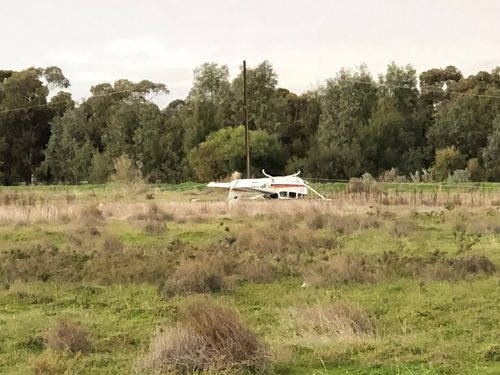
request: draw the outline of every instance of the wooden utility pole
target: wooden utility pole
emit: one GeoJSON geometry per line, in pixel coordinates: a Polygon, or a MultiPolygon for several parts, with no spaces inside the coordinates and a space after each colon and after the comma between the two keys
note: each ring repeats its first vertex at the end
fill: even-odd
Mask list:
{"type": "Polygon", "coordinates": [[[250,178],[250,156],[249,133],[248,115],[247,102],[247,89],[246,66],[246,62],[244,59],[243,64],[243,95],[244,109],[245,131],[245,140],[246,162],[246,166],[247,178],[250,178]]]}

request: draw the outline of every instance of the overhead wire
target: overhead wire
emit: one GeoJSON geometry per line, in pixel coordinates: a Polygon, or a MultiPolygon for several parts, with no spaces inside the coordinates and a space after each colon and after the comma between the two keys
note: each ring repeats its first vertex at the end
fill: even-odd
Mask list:
{"type": "MultiPolygon", "coordinates": [[[[62,101],[45,103],[18,107],[11,108],[0,110],[0,114],[25,110],[48,107],[51,107],[64,104],[75,103],[75,101],[71,99],[62,101]]],[[[135,92],[138,90],[130,89],[124,90],[114,91],[108,94],[100,94],[91,96],[91,98],[100,97],[112,97],[110,96],[126,93],[130,93],[135,92]]],[[[144,99],[148,102],[152,102],[151,101],[156,95],[149,99],[144,99]]],[[[153,88],[156,86],[152,86],[149,88],[153,88]]]]}
{"type": "MultiPolygon", "coordinates": [[[[398,88],[410,90],[412,91],[415,90],[422,94],[423,93],[433,93],[444,94],[457,95],[477,97],[491,98],[496,99],[500,99],[500,95],[482,94],[454,91],[445,91],[445,89],[423,87],[419,88],[415,86],[401,85],[387,85],[381,84],[374,81],[355,80],[349,79],[349,82],[375,86],[377,87],[381,87],[398,88]]],[[[500,88],[496,88],[496,89],[500,91],[500,88]]]]}
{"type": "MultiPolygon", "coordinates": [[[[420,90],[416,86],[400,85],[391,85],[388,87],[410,90],[415,90],[422,94],[423,93],[431,93],[455,95],[486,98],[495,99],[500,99],[500,95],[484,94],[471,93],[467,92],[450,91],[446,91],[443,89],[435,88],[421,87],[420,90]]],[[[71,99],[69,100],[33,105],[24,106],[0,110],[0,114],[12,112],[46,107],[50,107],[75,102],[71,99]]],[[[125,90],[115,91],[108,94],[94,95],[91,97],[104,97],[133,92],[137,90],[128,89],[130,90],[125,90]]],[[[384,87],[384,85],[373,81],[354,80],[350,79],[349,82],[368,85],[372,85],[378,87],[384,87]]],[[[153,97],[147,100],[149,102],[157,95],[156,93],[153,97]]]]}

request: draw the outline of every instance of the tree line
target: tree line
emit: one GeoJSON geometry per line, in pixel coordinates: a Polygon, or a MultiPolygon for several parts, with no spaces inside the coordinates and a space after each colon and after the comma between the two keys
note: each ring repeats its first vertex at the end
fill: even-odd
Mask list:
{"type": "MultiPolygon", "coordinates": [[[[277,75],[269,61],[265,61],[247,71],[252,174],[257,176],[262,168],[274,174],[291,173],[301,169],[308,176],[338,179],[346,179],[368,173],[374,177],[422,180],[500,180],[500,67],[465,77],[457,67],[433,68],[418,75],[411,65],[401,66],[391,63],[384,74],[374,78],[364,65],[353,69],[342,69],[320,87],[298,95],[278,85],[277,75]]],[[[91,87],[91,96],[77,104],[66,90],[70,83],[59,67],[31,68],[20,71],[0,70],[0,184],[106,182],[114,170],[116,161],[125,158],[150,182],[176,183],[188,180],[206,181],[225,178],[235,171],[244,171],[243,82],[241,74],[231,79],[227,65],[206,63],[194,70],[193,84],[185,100],[173,100],[163,110],[149,100],[153,95],[169,93],[166,85],[149,81],[133,82],[124,79],[112,83],[101,83],[91,87]]]]}

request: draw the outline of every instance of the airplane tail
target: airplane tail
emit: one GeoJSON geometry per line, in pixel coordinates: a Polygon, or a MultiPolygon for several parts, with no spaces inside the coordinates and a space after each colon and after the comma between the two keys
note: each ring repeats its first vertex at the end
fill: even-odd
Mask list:
{"type": "MultiPolygon", "coordinates": [[[[301,173],[300,169],[299,171],[295,173],[290,175],[284,176],[282,177],[296,177],[301,173]]],[[[266,173],[264,169],[262,169],[262,171],[263,175],[270,178],[274,178],[276,176],[272,176],[266,173]]]]}

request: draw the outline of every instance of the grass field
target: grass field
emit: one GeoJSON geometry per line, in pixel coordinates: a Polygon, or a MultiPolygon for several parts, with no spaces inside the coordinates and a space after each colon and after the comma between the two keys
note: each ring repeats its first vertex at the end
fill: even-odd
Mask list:
{"type": "MultiPolygon", "coordinates": [[[[155,338],[167,333],[169,341],[161,342],[163,358],[174,349],[177,356],[187,351],[191,341],[182,334],[188,315],[203,317],[212,304],[233,312],[244,327],[254,334],[266,354],[245,362],[219,357],[215,368],[207,345],[195,353],[215,373],[337,374],[500,374],[500,241],[500,184],[435,185],[389,184],[365,191],[349,192],[346,185],[316,184],[318,190],[327,192],[332,201],[245,202],[229,206],[224,200],[224,193],[207,190],[196,184],[177,186],[158,185],[137,188],[114,186],[57,186],[0,188],[0,374],[143,374],[168,373],[153,360],[155,338]]],[[[239,331],[225,319],[212,331],[220,335],[226,323],[228,337],[239,331]]],[[[169,363],[169,370],[182,374],[190,360],[169,363]]],[[[246,339],[246,353],[250,351],[251,337],[246,339]]]]}

